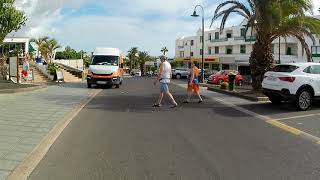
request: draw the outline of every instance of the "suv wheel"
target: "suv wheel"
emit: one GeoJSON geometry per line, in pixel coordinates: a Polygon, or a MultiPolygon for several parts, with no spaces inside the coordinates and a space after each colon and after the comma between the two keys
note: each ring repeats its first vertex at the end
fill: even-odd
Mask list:
{"type": "Polygon", "coordinates": [[[312,93],[307,89],[302,89],[302,91],[301,89],[297,95],[296,102],[296,106],[298,109],[299,110],[305,111],[308,110],[312,103],[312,93]]]}
{"type": "Polygon", "coordinates": [[[176,77],[176,79],[181,79],[181,75],[179,74],[177,74],[176,77]]]}
{"type": "Polygon", "coordinates": [[[281,97],[273,96],[268,96],[268,97],[272,104],[280,104],[282,102],[282,98],[281,97]]]}

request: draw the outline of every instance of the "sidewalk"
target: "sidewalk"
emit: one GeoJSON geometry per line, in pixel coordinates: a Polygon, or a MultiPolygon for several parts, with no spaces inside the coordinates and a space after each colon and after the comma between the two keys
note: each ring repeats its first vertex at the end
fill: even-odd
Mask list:
{"type": "Polygon", "coordinates": [[[77,83],[79,84],[64,84],[53,86],[49,86],[48,88],[35,91],[16,94],[0,94],[0,180],[4,179],[14,170],[16,166],[20,164],[26,156],[34,150],[34,149],[40,142],[59,121],[64,119],[79,103],[87,99],[92,92],[97,90],[90,90],[86,88],[85,84],[77,83]]]}

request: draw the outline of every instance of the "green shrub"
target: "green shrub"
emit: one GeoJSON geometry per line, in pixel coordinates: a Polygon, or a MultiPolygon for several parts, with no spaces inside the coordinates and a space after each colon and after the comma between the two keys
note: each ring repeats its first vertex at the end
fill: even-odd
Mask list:
{"type": "Polygon", "coordinates": [[[59,67],[59,66],[53,63],[49,63],[48,66],[48,72],[52,75],[54,75],[56,72],[57,69],[58,71],[59,67]]]}

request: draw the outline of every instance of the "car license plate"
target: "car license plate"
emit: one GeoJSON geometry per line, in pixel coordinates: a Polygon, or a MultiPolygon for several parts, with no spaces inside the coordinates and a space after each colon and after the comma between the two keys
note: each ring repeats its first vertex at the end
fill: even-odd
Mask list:
{"type": "Polygon", "coordinates": [[[95,83],[102,85],[104,85],[108,83],[105,81],[98,81],[95,83]]]}

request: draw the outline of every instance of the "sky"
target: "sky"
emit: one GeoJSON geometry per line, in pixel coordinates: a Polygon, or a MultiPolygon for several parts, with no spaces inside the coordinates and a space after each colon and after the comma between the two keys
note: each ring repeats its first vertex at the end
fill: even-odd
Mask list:
{"type": "MultiPolygon", "coordinates": [[[[62,47],[69,46],[77,50],[84,50],[91,53],[97,47],[115,47],[119,48],[125,53],[132,47],[137,47],[142,51],[148,51],[152,56],[157,56],[161,54],[161,48],[166,46],[169,49],[168,56],[173,58],[175,50],[175,40],[183,36],[195,35],[201,24],[201,17],[197,18],[191,17],[195,5],[200,4],[205,7],[205,27],[209,27],[211,19],[218,4],[225,0],[126,0],[16,0],[16,6],[24,11],[28,18],[27,25],[17,32],[13,33],[15,37],[20,36],[35,38],[46,36],[56,38],[62,47]]],[[[230,19],[228,25],[237,25],[242,20],[240,16],[235,16],[230,19]]],[[[315,10],[320,8],[320,0],[313,0],[315,10]]],[[[314,14],[319,14],[317,10],[314,14]]]]}

